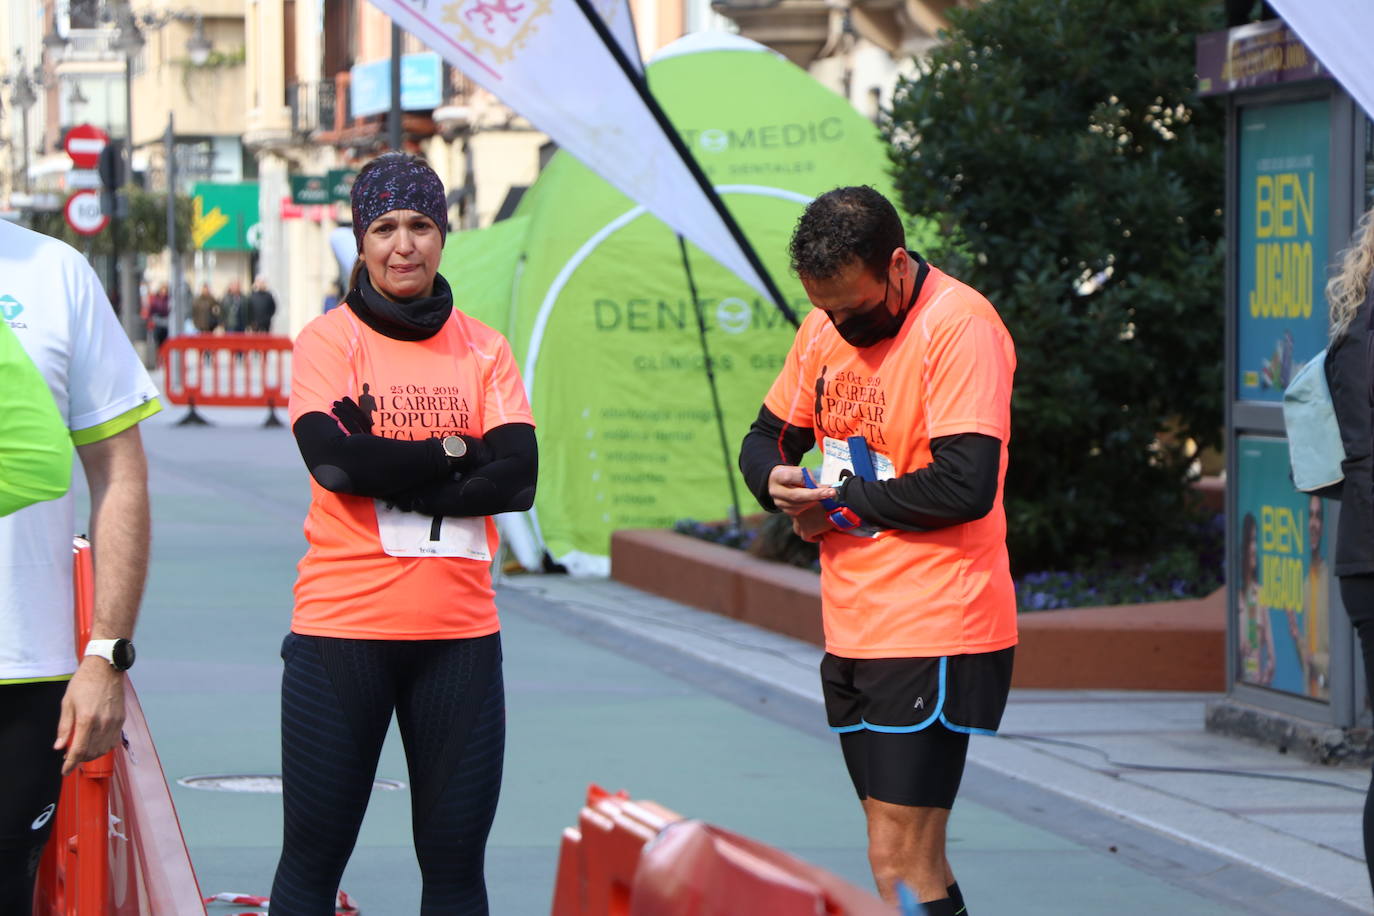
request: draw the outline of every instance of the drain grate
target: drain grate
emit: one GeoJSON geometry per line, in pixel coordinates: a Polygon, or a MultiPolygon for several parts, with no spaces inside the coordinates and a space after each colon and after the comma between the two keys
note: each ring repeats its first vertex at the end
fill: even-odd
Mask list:
{"type": "MultiPolygon", "coordinates": [[[[277,774],[215,774],[184,777],[177,780],[179,785],[198,790],[223,792],[265,794],[282,794],[282,777],[277,774]]],[[[376,778],[373,785],[375,791],[401,791],[406,789],[406,784],[401,781],[383,778],[376,778]]]]}

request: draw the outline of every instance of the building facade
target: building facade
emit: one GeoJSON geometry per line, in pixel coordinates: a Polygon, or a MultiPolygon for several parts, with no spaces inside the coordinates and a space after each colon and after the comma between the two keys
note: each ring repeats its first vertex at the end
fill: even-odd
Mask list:
{"type": "MultiPolygon", "coordinates": [[[[243,154],[244,34],[242,0],[190,0],[132,5],[124,0],[45,0],[39,3],[10,3],[0,23],[0,40],[16,48],[14,63],[4,74],[6,107],[0,151],[0,211],[8,218],[29,222],[45,211],[59,210],[71,192],[91,187],[91,173],[76,171],[64,148],[68,132],[79,124],[97,127],[123,148],[129,185],[161,195],[171,181],[177,194],[190,196],[202,182],[238,183],[251,176],[254,162],[243,154]]],[[[125,251],[115,271],[103,256],[92,256],[115,300],[142,302],[149,287],[175,279],[167,254],[138,255],[125,251]]],[[[206,283],[220,293],[230,280],[248,275],[254,253],[245,245],[241,251],[198,252],[177,262],[183,295],[177,298],[183,314],[189,302],[186,290],[206,283]]],[[[138,308],[126,312],[126,326],[136,337],[138,308]]]]}
{"type": "MultiPolygon", "coordinates": [[[[287,308],[285,332],[293,334],[321,310],[324,293],[347,271],[349,237],[339,232],[348,221],[348,207],[341,199],[322,206],[305,203],[291,191],[306,179],[350,174],[373,156],[390,148],[387,112],[392,29],[390,19],[365,0],[244,0],[249,81],[244,145],[257,160],[262,224],[261,269],[287,308]]],[[[548,138],[410,35],[402,35],[403,88],[434,86],[431,98],[402,99],[401,148],[426,157],[448,188],[451,226],[455,229],[481,228],[508,214],[524,188],[532,184],[550,151],[548,138]]],[[[646,57],[693,28],[729,26],[710,11],[708,0],[631,0],[642,55],[646,57]]]]}
{"type": "MultiPolygon", "coordinates": [[[[348,177],[367,160],[390,147],[388,120],[392,28],[389,18],[365,0],[42,0],[8,5],[0,16],[0,45],[19,49],[6,72],[0,145],[0,210],[11,218],[60,205],[71,190],[71,163],[63,151],[64,135],[76,124],[91,123],[129,144],[133,182],[157,194],[169,187],[196,200],[195,250],[174,264],[163,254],[123,259],[144,290],[165,282],[182,290],[180,315],[203,284],[220,296],[233,280],[245,287],[262,275],[279,302],[273,332],[292,336],[322,309],[325,296],[344,276],[352,253],[347,200],[348,177]]],[[[935,41],[949,7],[977,0],[764,0],[630,0],[643,58],[691,31],[734,29],[784,54],[873,118],[888,99],[898,76],[935,41]]],[[[454,229],[482,227],[507,214],[551,154],[549,139],[410,35],[400,36],[404,94],[400,148],[425,156],[446,183],[454,229]]]]}
{"type": "Polygon", "coordinates": [[[716,14],[732,22],[740,34],[776,50],[846,99],[859,111],[874,120],[891,103],[892,91],[900,77],[914,75],[917,61],[939,42],[939,31],[949,28],[949,9],[974,6],[984,0],[716,0],[711,5],[716,14]]]}

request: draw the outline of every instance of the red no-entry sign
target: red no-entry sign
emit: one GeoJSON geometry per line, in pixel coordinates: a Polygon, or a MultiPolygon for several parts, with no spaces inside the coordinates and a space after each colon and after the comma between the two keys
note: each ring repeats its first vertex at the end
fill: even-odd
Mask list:
{"type": "Polygon", "coordinates": [[[79,169],[92,169],[96,167],[100,153],[109,141],[109,136],[105,131],[91,124],[83,124],[71,128],[67,134],[64,146],[75,167],[79,169]]]}

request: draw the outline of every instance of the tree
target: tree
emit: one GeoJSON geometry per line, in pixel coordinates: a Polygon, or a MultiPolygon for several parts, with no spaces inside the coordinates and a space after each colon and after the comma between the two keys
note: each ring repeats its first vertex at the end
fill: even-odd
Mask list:
{"type": "Polygon", "coordinates": [[[1221,442],[1223,383],[1223,221],[1224,118],[1221,106],[1195,98],[1194,38],[1223,24],[1219,6],[1196,0],[991,0],[967,10],[950,9],[951,33],[897,90],[885,127],[905,211],[938,222],[941,236],[929,254],[937,265],[983,292],[1002,315],[1018,347],[1006,491],[1010,553],[1016,570],[1077,568],[1113,557],[1142,557],[1175,542],[1193,519],[1187,439],[1203,447],[1221,442]]]}
{"type": "MultiPolygon", "coordinates": [[[[119,249],[142,254],[155,254],[164,251],[167,245],[166,194],[149,192],[131,185],[120,192],[128,196],[128,217],[117,222],[119,249]]],[[[59,211],[35,213],[31,223],[34,230],[62,240],[80,251],[90,250],[93,254],[106,255],[112,252],[112,235],[116,230],[115,222],[95,236],[83,236],[76,233],[67,225],[63,213],[59,211]]],[[[184,254],[193,250],[191,235],[193,219],[193,201],[189,198],[178,194],[175,204],[177,252],[184,254]]]]}

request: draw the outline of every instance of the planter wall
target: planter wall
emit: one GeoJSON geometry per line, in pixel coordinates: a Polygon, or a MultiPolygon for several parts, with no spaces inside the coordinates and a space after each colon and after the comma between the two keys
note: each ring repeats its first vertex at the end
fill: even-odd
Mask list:
{"type": "MultiPolygon", "coordinates": [[[[1225,689],[1225,588],[1203,599],[1109,607],[1036,612],[1019,615],[1020,642],[1015,663],[1014,686],[1021,688],[1071,688],[1221,691],[1225,689]]],[[[614,533],[611,548],[612,578],[642,590],[823,646],[818,575],[798,568],[758,559],[744,552],[665,530],[629,530],[614,533]]]]}

